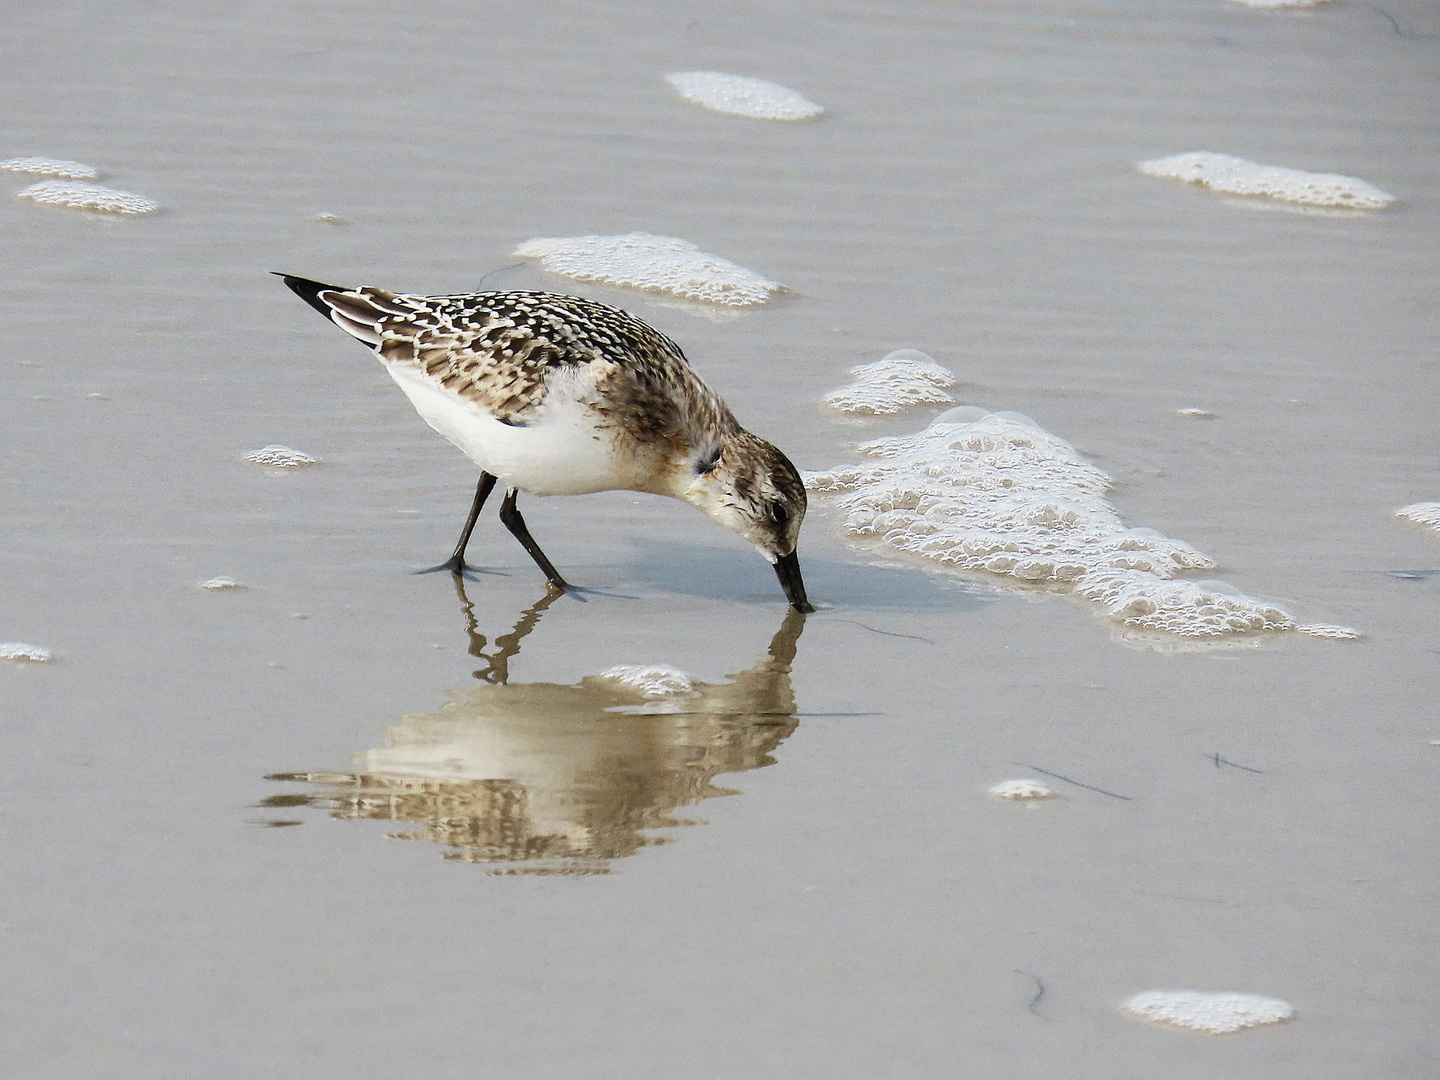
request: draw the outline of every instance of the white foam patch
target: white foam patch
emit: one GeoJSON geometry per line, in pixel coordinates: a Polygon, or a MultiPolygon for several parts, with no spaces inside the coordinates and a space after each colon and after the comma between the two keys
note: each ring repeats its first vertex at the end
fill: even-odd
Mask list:
{"type": "Polygon", "coordinates": [[[241,588],[235,580],[226,577],[216,577],[200,583],[200,588],[211,590],[229,590],[241,588]]]}
{"type": "Polygon", "coordinates": [[[1075,586],[1079,594],[1101,605],[1106,615],[1132,629],[1191,637],[1215,637],[1297,629],[1294,618],[1283,609],[1239,592],[1222,581],[1156,580],[1149,572],[1102,572],[1089,575],[1075,586]]]}
{"type": "Polygon", "coordinates": [[[858,414],[891,415],[917,405],[953,403],[953,398],[942,389],[956,382],[952,373],[923,352],[913,349],[894,350],[878,361],[850,369],[856,381],[824,395],[825,404],[839,411],[858,414]]]}
{"type": "Polygon", "coordinates": [[[1409,505],[1396,511],[1396,516],[1404,518],[1440,531],[1440,502],[1423,502],[1409,505]]]}
{"type": "Polygon", "coordinates": [[[1197,183],[1227,194],[1263,196],[1315,206],[1357,209],[1381,209],[1396,198],[1361,179],[1337,174],[1311,173],[1285,167],[1259,164],[1231,155],[1207,152],[1191,152],[1139,163],[1138,170],[1148,175],[1197,183]]]}
{"type": "Polygon", "coordinates": [[[684,100],[718,112],[758,119],[793,121],[811,119],[821,115],[825,110],[793,89],[765,80],[710,71],[674,72],[664,77],[684,100]]]}
{"type": "Polygon", "coordinates": [[[1294,1009],[1290,1004],[1280,999],[1240,993],[1179,990],[1175,991],[1148,991],[1137,994],[1122,1003],[1122,1008],[1143,1019],[1213,1034],[1233,1033],[1251,1027],[1282,1022],[1294,1018],[1294,1009]]]}
{"type": "Polygon", "coordinates": [[[141,196],[98,185],[69,180],[57,180],[38,183],[19,191],[16,195],[43,204],[97,212],[131,215],[147,213],[158,210],[158,204],[141,196]]]}
{"type": "Polygon", "coordinates": [[[1201,419],[1211,419],[1215,418],[1215,413],[1199,408],[1185,408],[1177,410],[1177,415],[1188,418],[1201,419]]]}
{"type": "Polygon", "coordinates": [[[1297,625],[1296,629],[1299,633],[1320,638],[1335,640],[1356,640],[1361,636],[1359,631],[1354,628],[1336,624],[1319,623],[1297,625]]]}
{"type": "Polygon", "coordinates": [[[27,662],[46,662],[52,659],[52,653],[45,648],[24,643],[14,642],[0,643],[0,660],[7,660],[27,662]]]}
{"type": "Polygon", "coordinates": [[[301,466],[315,463],[317,459],[303,452],[278,444],[272,444],[244,455],[246,461],[271,467],[286,468],[301,466]]]}
{"type": "Polygon", "coordinates": [[[591,281],[671,294],[685,299],[737,306],[763,303],[785,287],[721,257],[701,251],[696,245],[682,239],[640,232],[620,235],[595,235],[528,239],[512,252],[516,257],[539,258],[543,269],[582,281],[591,281]]]}
{"type": "Polygon", "coordinates": [[[1254,8],[1268,9],[1291,8],[1307,8],[1316,6],[1320,3],[1328,2],[1328,0],[1232,0],[1230,1],[1254,8]]]}
{"type": "Polygon", "coordinates": [[[1055,796],[1053,790],[1043,783],[1030,779],[1007,780],[992,786],[989,790],[990,795],[997,798],[1013,800],[1026,800],[1045,799],[1055,796]]]}
{"type": "Polygon", "coordinates": [[[1172,579],[1182,572],[1215,567],[1212,560],[1188,544],[1149,529],[1127,527],[1105,499],[1110,478],[1087,462],[1069,445],[1021,414],[962,407],[942,413],[922,433],[867,441],[858,447],[868,461],[805,475],[806,486],[821,497],[830,496],[844,514],[844,531],[852,538],[921,557],[944,568],[986,571],[1028,584],[1071,590],[1095,603],[1128,630],[1204,638],[1296,629],[1295,619],[1283,609],[1242,594],[1221,582],[1172,579]]]}
{"type": "Polygon", "coordinates": [[[666,665],[616,665],[600,673],[600,677],[616,681],[626,686],[640,691],[649,697],[666,697],[693,693],[693,684],[689,676],[680,669],[666,665]]]}
{"type": "Polygon", "coordinates": [[[94,179],[100,174],[94,167],[75,161],[37,157],[27,157],[0,161],[0,170],[36,175],[72,179],[94,179]]]}

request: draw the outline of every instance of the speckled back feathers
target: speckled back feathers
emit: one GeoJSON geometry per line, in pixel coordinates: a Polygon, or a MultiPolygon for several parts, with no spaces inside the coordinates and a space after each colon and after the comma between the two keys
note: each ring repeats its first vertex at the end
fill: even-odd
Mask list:
{"type": "Polygon", "coordinates": [[[397,294],[369,285],[323,292],[318,295],[333,311],[332,319],[353,335],[373,346],[384,363],[414,365],[449,390],[506,423],[524,424],[528,413],[540,405],[554,376],[568,367],[584,375],[598,393],[596,411],[640,441],[682,438],[687,444],[707,433],[720,440],[739,428],[726,406],[693,374],[678,344],[624,311],[577,297],[534,291],[513,291],[437,296],[397,294]]]}

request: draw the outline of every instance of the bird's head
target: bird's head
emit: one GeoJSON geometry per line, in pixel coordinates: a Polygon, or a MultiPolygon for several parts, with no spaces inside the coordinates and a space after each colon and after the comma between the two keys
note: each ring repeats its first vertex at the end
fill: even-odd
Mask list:
{"type": "Polygon", "coordinates": [[[713,447],[703,449],[690,464],[690,480],[681,497],[752,544],[775,567],[781,586],[793,607],[805,613],[814,609],[807,600],[796,552],[800,529],[808,502],[801,477],[789,459],[773,445],[748,432],[740,431],[713,447]]]}

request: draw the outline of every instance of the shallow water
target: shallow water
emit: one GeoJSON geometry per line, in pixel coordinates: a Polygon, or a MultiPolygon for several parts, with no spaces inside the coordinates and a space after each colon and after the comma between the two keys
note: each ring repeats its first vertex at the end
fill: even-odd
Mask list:
{"type": "MultiPolygon", "coordinates": [[[[8,772],[2,809],[7,1073],[33,1078],[195,1075],[633,1077],[1424,1075],[1434,1058],[1435,676],[1440,540],[1394,510],[1440,497],[1435,470],[1437,199],[1435,12],[1417,0],[1261,12],[1221,1],[1035,3],[517,4],[31,5],[9,16],[0,71],[10,104],[0,156],[75,159],[162,209],[123,221],[0,198],[9,296],[0,400],[0,640],[49,648],[52,662],[0,662],[8,772]],[[1191,542],[1221,564],[1213,574],[1308,621],[1359,627],[1359,642],[1285,638],[1217,653],[1131,649],[1080,603],[896,565],[872,566],[815,510],[801,552],[816,613],[796,641],[778,742],[763,734],[712,783],[741,793],[693,804],[681,720],[619,712],[621,752],[527,735],[554,791],[616,806],[635,852],[605,859],[606,874],[487,874],[530,862],[442,859],[453,844],[384,841],[418,824],[334,817],[323,787],[266,776],[363,771],[405,725],[490,691],[494,651],[544,596],[538,572],[491,517],[476,532],[470,614],[445,575],[411,575],[448,554],[475,481],[472,466],[425,427],[378,365],[265,274],[270,269],[421,292],[545,286],[626,305],[678,340],[743,421],[811,470],[853,459],[854,442],[923,428],[933,411],[859,424],[825,411],[821,397],[894,348],[920,348],[957,374],[956,401],[1030,415],[1112,476],[1121,518],[1191,542]],[[508,254],[525,238],[637,232],[679,237],[791,287],[796,295],[716,320],[638,293],[568,282],[508,254]],[[1376,214],[1309,214],[1140,175],[1135,162],[1199,149],[1370,181],[1398,199],[1376,214]],[[1223,1037],[1149,1027],[1120,1014],[1121,1000],[1157,988],[1274,995],[1296,1007],[1292,1023],[1223,1037]],[[792,87],[828,110],[811,124],[767,124],[686,105],[662,76],[691,68],[751,75],[792,87]],[[1029,804],[988,798],[990,786],[1034,773],[1062,796],[1029,804]],[[319,462],[268,470],[243,455],[278,442],[319,462]],[[647,829],[657,811],[708,824],[647,829]]],[[[504,661],[512,695],[542,700],[618,664],[670,663],[711,688],[764,662],[787,623],[772,572],[738,541],[676,502],[611,494],[525,504],[531,530],[583,595],[551,603],[504,661]]]]}

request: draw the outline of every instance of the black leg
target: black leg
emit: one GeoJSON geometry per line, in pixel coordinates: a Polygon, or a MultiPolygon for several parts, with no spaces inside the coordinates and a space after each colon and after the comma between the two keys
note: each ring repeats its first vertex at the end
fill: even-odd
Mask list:
{"type": "Polygon", "coordinates": [[[512,488],[507,492],[500,510],[500,518],[507,528],[519,541],[546,576],[550,583],[561,589],[565,589],[569,587],[529,533],[524,521],[516,505],[518,492],[512,488]]]}
{"type": "Polygon", "coordinates": [[[420,572],[427,573],[448,570],[458,576],[467,568],[464,562],[464,553],[473,530],[486,500],[496,482],[496,477],[486,472],[482,472],[468,517],[456,547],[450,559],[439,565],[420,572]]]}

